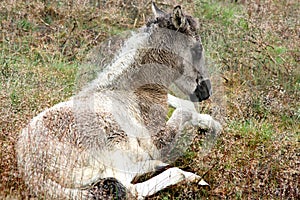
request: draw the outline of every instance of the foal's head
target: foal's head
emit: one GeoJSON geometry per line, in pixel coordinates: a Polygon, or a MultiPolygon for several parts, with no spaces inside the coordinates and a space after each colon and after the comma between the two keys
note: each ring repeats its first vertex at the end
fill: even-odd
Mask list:
{"type": "Polygon", "coordinates": [[[176,70],[178,73],[174,82],[177,87],[183,92],[190,96],[191,101],[202,101],[208,99],[211,94],[211,84],[204,66],[204,51],[201,42],[201,40],[197,33],[198,24],[191,16],[184,14],[180,6],[175,6],[171,13],[167,13],[157,8],[153,2],[152,5],[152,9],[155,17],[147,23],[147,27],[150,34],[149,45],[152,49],[156,49],[156,61],[168,66],[171,70],[176,70]]]}

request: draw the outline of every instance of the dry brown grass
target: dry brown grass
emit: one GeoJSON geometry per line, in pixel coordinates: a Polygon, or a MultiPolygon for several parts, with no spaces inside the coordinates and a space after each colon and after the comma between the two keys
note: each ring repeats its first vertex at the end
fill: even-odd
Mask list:
{"type": "MultiPolygon", "coordinates": [[[[199,18],[202,40],[205,45],[210,64],[222,71],[225,105],[224,117],[226,124],[223,132],[214,147],[208,155],[203,155],[196,140],[187,153],[176,161],[176,165],[205,176],[205,180],[211,184],[210,188],[200,188],[193,184],[184,184],[167,189],[148,199],[199,199],[203,198],[216,199],[220,198],[239,199],[300,199],[300,160],[300,126],[300,67],[299,39],[300,35],[299,12],[300,8],[298,0],[282,1],[259,1],[245,0],[236,2],[207,0],[205,1],[188,1],[184,3],[185,7],[199,18]]],[[[65,99],[73,94],[77,68],[84,60],[86,53],[106,38],[110,36],[142,25],[150,12],[149,1],[109,1],[105,4],[89,4],[87,0],[77,1],[21,1],[5,0],[0,3],[1,34],[0,43],[0,106],[0,198],[27,199],[31,197],[17,172],[14,147],[18,132],[27,124],[30,119],[45,108],[65,99]]],[[[161,6],[166,7],[173,4],[173,1],[158,1],[161,6]]],[[[210,112],[207,107],[202,111],[210,112]]]]}

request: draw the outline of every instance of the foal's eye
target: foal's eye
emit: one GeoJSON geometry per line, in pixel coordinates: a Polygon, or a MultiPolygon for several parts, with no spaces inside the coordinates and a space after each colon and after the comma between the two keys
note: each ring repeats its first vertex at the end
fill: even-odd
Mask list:
{"type": "Polygon", "coordinates": [[[202,50],[202,45],[201,45],[198,43],[192,47],[192,51],[198,54],[201,54],[202,50]]]}
{"type": "Polygon", "coordinates": [[[202,45],[198,43],[191,48],[192,55],[194,59],[201,59],[202,53],[202,45]]]}

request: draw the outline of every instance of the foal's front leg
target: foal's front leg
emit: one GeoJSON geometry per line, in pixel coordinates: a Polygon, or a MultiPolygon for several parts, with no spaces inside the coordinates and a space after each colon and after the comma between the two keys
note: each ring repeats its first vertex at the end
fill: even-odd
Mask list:
{"type": "Polygon", "coordinates": [[[174,108],[184,108],[182,109],[187,110],[197,112],[195,108],[195,107],[194,103],[188,100],[181,99],[170,94],[168,94],[168,100],[167,98],[168,105],[174,108]]]}
{"type": "MultiPolygon", "coordinates": [[[[184,131],[186,126],[191,125],[197,127],[201,127],[207,129],[212,129],[213,134],[217,134],[221,130],[221,126],[219,122],[215,121],[211,116],[204,114],[199,114],[196,110],[192,102],[186,100],[180,99],[171,95],[168,95],[168,102],[170,106],[176,108],[171,117],[168,121],[167,124],[165,135],[169,135],[170,139],[174,136],[181,135],[180,131],[184,131]]],[[[170,168],[156,176],[144,182],[133,185],[133,189],[140,199],[143,199],[144,197],[152,195],[161,190],[169,186],[174,185],[180,182],[185,181],[198,181],[198,185],[209,185],[203,180],[201,180],[201,177],[193,173],[182,170],[176,167],[172,167],[174,168],[170,168]]],[[[168,147],[172,149],[172,145],[168,147]]],[[[173,144],[177,142],[173,142],[173,144]]]]}
{"type": "Polygon", "coordinates": [[[167,127],[179,130],[179,128],[184,126],[186,123],[186,125],[190,122],[192,125],[206,129],[212,129],[213,133],[215,134],[219,132],[222,128],[221,124],[215,120],[209,115],[205,114],[201,114],[197,112],[195,108],[193,103],[190,101],[181,99],[169,94],[168,95],[168,105],[176,109],[167,123],[167,127]]]}

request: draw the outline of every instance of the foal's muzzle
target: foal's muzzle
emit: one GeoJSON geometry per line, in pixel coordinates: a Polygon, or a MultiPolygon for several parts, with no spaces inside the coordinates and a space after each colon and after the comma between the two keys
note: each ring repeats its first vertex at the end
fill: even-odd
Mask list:
{"type": "Polygon", "coordinates": [[[211,96],[212,92],[211,83],[209,79],[204,79],[206,80],[203,80],[198,83],[196,88],[192,95],[191,93],[190,96],[190,100],[194,102],[199,102],[203,101],[207,99],[211,96]]]}

